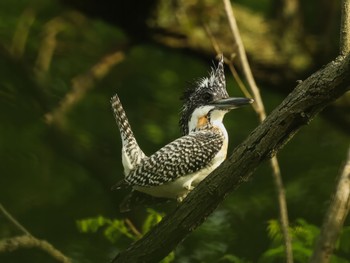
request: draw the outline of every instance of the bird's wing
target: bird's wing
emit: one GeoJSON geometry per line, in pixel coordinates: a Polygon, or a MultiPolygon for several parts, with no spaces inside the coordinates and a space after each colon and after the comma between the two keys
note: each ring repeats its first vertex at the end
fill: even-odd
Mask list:
{"type": "Polygon", "coordinates": [[[165,146],[149,157],[144,159],[125,177],[125,181],[132,186],[146,186],[144,187],[156,186],[171,182],[182,176],[193,173],[207,166],[219,151],[223,144],[224,138],[222,132],[204,131],[197,131],[181,137],[165,146]]]}

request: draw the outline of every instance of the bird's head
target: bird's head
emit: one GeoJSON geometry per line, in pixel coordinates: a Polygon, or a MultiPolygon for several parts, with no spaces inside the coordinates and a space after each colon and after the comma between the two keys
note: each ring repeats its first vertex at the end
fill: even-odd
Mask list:
{"type": "Polygon", "coordinates": [[[184,103],[181,111],[181,115],[179,123],[183,135],[188,134],[191,126],[194,120],[196,121],[214,111],[222,111],[222,115],[232,109],[252,103],[253,99],[243,98],[233,98],[228,95],[226,88],[226,84],[224,72],[224,62],[222,56],[217,67],[212,69],[208,77],[202,78],[195,82],[194,85],[186,90],[181,98],[184,103]]]}

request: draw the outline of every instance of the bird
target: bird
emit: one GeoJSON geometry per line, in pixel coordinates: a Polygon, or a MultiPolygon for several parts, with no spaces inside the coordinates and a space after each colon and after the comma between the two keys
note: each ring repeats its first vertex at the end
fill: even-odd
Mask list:
{"type": "MultiPolygon", "coordinates": [[[[253,103],[253,99],[229,97],[226,88],[223,60],[222,56],[217,67],[212,69],[208,77],[199,79],[192,88],[186,90],[182,98],[184,102],[179,123],[183,135],[160,149],[149,157],[145,155],[137,144],[130,127],[124,114],[116,117],[119,128],[126,130],[121,132],[123,144],[123,162],[125,178],[114,186],[115,190],[126,186],[131,187],[136,191],[158,198],[174,199],[180,202],[208,175],[220,165],[226,158],[228,143],[228,134],[223,123],[224,115],[233,109],[253,103]]],[[[120,101],[115,96],[111,98],[115,114],[122,109],[120,101]]]]}

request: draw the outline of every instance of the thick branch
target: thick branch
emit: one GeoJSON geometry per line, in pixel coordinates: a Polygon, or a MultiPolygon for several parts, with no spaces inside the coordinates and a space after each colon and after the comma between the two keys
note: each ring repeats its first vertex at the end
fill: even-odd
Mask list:
{"type": "Polygon", "coordinates": [[[298,85],[292,93],[266,118],[264,122],[253,131],[245,141],[238,146],[227,160],[192,191],[184,201],[174,211],[169,214],[155,227],[141,239],[134,243],[126,250],[116,256],[113,262],[157,262],[171,252],[185,237],[202,223],[222,201],[226,195],[234,190],[249,178],[257,167],[265,160],[275,155],[279,149],[283,147],[302,126],[306,124],[330,102],[334,100],[350,89],[350,56],[345,57],[339,57],[298,85]]]}
{"type": "Polygon", "coordinates": [[[345,220],[349,212],[350,206],[350,149],[349,147],[347,161],[345,165],[339,180],[332,202],[329,206],[328,211],[325,217],[321,232],[317,242],[316,247],[309,263],[327,263],[329,262],[334,248],[345,220]]]}

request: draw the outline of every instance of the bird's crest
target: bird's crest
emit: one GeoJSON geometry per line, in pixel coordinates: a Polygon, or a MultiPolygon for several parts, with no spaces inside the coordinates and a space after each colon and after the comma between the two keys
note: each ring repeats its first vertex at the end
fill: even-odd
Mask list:
{"type": "Polygon", "coordinates": [[[208,77],[201,78],[193,83],[190,87],[185,90],[183,95],[181,98],[183,101],[183,106],[181,109],[181,115],[179,123],[183,134],[184,135],[188,133],[188,123],[195,109],[208,103],[216,100],[229,97],[226,89],[226,85],[224,71],[224,65],[223,56],[221,56],[217,68],[213,67],[210,72],[208,77]]]}

